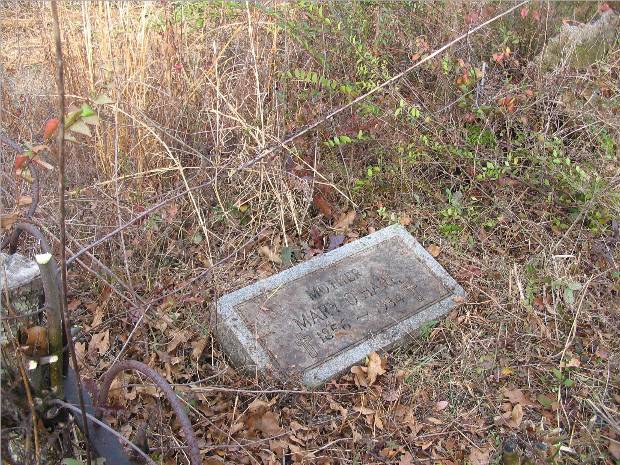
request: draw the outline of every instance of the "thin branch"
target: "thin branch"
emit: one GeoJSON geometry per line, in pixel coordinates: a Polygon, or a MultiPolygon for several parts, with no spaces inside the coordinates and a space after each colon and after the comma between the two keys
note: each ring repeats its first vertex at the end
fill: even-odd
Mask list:
{"type": "Polygon", "coordinates": [[[86,453],[87,465],[91,465],[91,450],[89,429],[78,362],[67,316],[67,267],[66,254],[65,193],[65,167],[64,134],[65,129],[64,118],[65,108],[64,75],[61,38],[57,4],[57,0],[52,0],[51,6],[54,30],[56,63],[56,80],[59,96],[59,128],[57,140],[58,144],[58,189],[59,201],[60,255],[61,284],[60,289],[60,308],[65,334],[77,380],[79,401],[82,417],[86,442],[86,453]]]}
{"type": "Polygon", "coordinates": [[[17,152],[22,153],[25,151],[23,147],[11,139],[2,132],[0,130],[0,142],[8,146],[12,149],[17,152]]]}

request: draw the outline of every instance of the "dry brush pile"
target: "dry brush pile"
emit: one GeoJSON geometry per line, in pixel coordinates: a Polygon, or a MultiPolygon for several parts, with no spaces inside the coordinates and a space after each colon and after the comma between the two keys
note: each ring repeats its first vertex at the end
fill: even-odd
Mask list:
{"type": "MultiPolygon", "coordinates": [[[[567,55],[551,66],[543,58],[550,39],[562,30],[618,13],[615,3],[531,3],[476,33],[358,104],[280,147],[279,142],[326,114],[373,89],[460,34],[509,7],[501,3],[339,2],[161,2],[67,2],[60,5],[68,103],[77,111],[87,104],[98,116],[97,124],[72,133],[67,165],[68,257],[82,251],[69,268],[71,319],[82,328],[76,342],[86,381],[95,380],[117,359],[135,358],[160,371],[183,399],[199,438],[204,463],[395,463],[496,464],[506,443],[531,463],[616,463],[620,458],[620,396],[618,222],[620,218],[619,105],[620,50],[617,36],[592,60],[575,64],[567,55]],[[445,320],[429,325],[403,347],[389,354],[369,354],[368,360],[317,392],[306,392],[297,385],[243,376],[230,367],[211,334],[214,302],[223,294],[397,221],[406,226],[468,291],[468,300],[445,320]],[[96,247],[86,247],[117,229],[122,229],[96,247]],[[256,163],[266,147],[278,148],[256,163]],[[148,209],[175,196],[155,212],[148,209]]],[[[2,2],[2,132],[22,144],[41,145],[44,123],[56,115],[51,17],[46,3],[2,2]]],[[[112,385],[110,422],[127,437],[136,438],[147,428],[152,458],[167,464],[185,460],[183,435],[156,389],[128,375],[112,385]]],[[[42,227],[57,251],[56,200],[53,170],[42,170],[41,204],[33,220],[42,227]]],[[[2,145],[2,209],[10,212],[30,186],[12,173],[15,154],[2,145]]],[[[37,156],[54,167],[54,151],[37,156]]]]}

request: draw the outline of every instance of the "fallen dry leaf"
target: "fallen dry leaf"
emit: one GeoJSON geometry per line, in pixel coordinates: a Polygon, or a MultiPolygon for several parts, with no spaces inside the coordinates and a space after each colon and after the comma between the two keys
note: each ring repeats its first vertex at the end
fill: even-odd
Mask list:
{"type": "Polygon", "coordinates": [[[409,452],[405,452],[401,457],[398,463],[398,465],[413,465],[414,463],[412,454],[409,452]]]}
{"type": "Polygon", "coordinates": [[[268,246],[264,245],[258,249],[259,254],[275,264],[281,265],[282,263],[282,259],[280,255],[271,250],[268,246]]]}
{"type": "Polygon", "coordinates": [[[334,250],[339,247],[344,243],[345,239],[345,238],[344,234],[339,234],[335,235],[330,235],[327,250],[328,252],[334,250]]]}
{"type": "Polygon", "coordinates": [[[110,346],[109,343],[109,330],[107,330],[93,335],[89,344],[89,352],[92,353],[96,350],[100,356],[107,352],[110,346]]]}
{"type": "Polygon", "coordinates": [[[357,386],[364,386],[362,387],[368,386],[366,372],[367,374],[367,369],[366,367],[358,366],[353,366],[350,370],[353,375],[354,375],[354,379],[357,386]]]}
{"type": "Polygon", "coordinates": [[[199,359],[202,354],[204,351],[208,342],[208,338],[204,337],[192,342],[191,345],[193,349],[191,355],[192,359],[199,359]]]}
{"type": "Polygon", "coordinates": [[[443,421],[437,418],[431,417],[427,417],[425,420],[434,425],[439,425],[443,424],[443,421]]]}
{"type": "Polygon", "coordinates": [[[18,206],[21,207],[27,206],[32,204],[32,198],[31,196],[23,195],[19,197],[17,203],[18,206]]]}
{"type": "Polygon", "coordinates": [[[444,400],[445,401],[440,401],[436,403],[435,408],[436,411],[441,411],[445,409],[449,404],[449,402],[444,400]]]}
{"type": "Polygon", "coordinates": [[[609,440],[608,450],[613,457],[617,460],[620,460],[620,442],[613,440],[609,440]]]}
{"type": "Polygon", "coordinates": [[[311,246],[317,249],[322,250],[324,246],[323,241],[323,236],[320,230],[316,225],[312,225],[311,230],[310,228],[311,246]]]}
{"type": "Polygon", "coordinates": [[[356,218],[356,214],[355,210],[350,210],[350,211],[341,215],[333,227],[334,229],[340,231],[344,231],[349,228],[355,219],[356,218]]]}
{"type": "Polygon", "coordinates": [[[470,465],[488,465],[490,462],[489,453],[489,449],[485,448],[479,449],[475,448],[470,451],[469,458],[470,465]]]}
{"type": "Polygon", "coordinates": [[[506,424],[508,426],[517,429],[521,424],[524,414],[521,404],[516,404],[508,414],[507,412],[506,424]]]}
{"type": "Polygon", "coordinates": [[[375,413],[375,410],[368,407],[362,406],[357,406],[353,408],[355,409],[354,410],[362,414],[363,415],[371,415],[375,413]]]}
{"type": "Polygon", "coordinates": [[[282,431],[280,427],[277,415],[273,412],[267,411],[260,417],[260,421],[256,425],[256,429],[260,431],[269,436],[274,436],[281,433],[282,431]]]}
{"type": "Polygon", "coordinates": [[[171,341],[167,344],[166,351],[169,353],[173,352],[177,347],[178,345],[182,343],[187,342],[188,338],[188,334],[184,331],[178,331],[173,337],[171,341]]]}
{"type": "Polygon", "coordinates": [[[340,412],[343,418],[343,422],[347,417],[348,413],[347,409],[342,406],[336,402],[332,400],[329,405],[330,409],[336,411],[340,412]]]}
{"type": "Polygon", "coordinates": [[[391,390],[387,390],[382,393],[382,397],[385,401],[392,402],[393,402],[399,399],[400,395],[398,390],[394,389],[389,389],[391,390]]]}
{"type": "Polygon", "coordinates": [[[331,218],[333,214],[332,208],[325,198],[321,194],[317,193],[313,197],[313,202],[317,209],[326,217],[331,218]]]}
{"type": "Polygon", "coordinates": [[[520,389],[504,389],[504,396],[508,399],[510,403],[514,404],[531,405],[530,401],[520,389]]]}
{"type": "Polygon", "coordinates": [[[434,244],[430,244],[426,249],[432,257],[436,257],[440,254],[441,250],[442,249],[438,246],[434,244]]]}
{"type": "Polygon", "coordinates": [[[375,352],[371,352],[368,357],[369,359],[367,373],[368,385],[372,385],[376,381],[377,377],[385,373],[386,371],[383,367],[383,362],[380,356],[375,352]]]}
{"type": "Polygon", "coordinates": [[[94,316],[93,317],[93,321],[90,328],[94,328],[102,324],[105,314],[105,310],[104,306],[100,305],[98,305],[95,310],[94,316]]]}
{"type": "Polygon", "coordinates": [[[224,465],[225,463],[224,459],[218,456],[208,456],[210,457],[203,458],[202,461],[202,465],[224,465]]]}
{"type": "Polygon", "coordinates": [[[0,230],[9,230],[12,226],[17,220],[18,216],[17,213],[12,213],[8,214],[0,214],[0,230]]]}

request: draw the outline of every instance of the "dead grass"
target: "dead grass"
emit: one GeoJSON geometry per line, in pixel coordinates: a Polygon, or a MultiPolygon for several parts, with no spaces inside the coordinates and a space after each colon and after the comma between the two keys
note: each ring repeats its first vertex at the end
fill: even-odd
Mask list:
{"type": "MultiPolygon", "coordinates": [[[[101,279],[75,267],[70,271],[73,319],[84,327],[78,344],[87,377],[95,379],[120,355],[141,360],[162,371],[186,401],[208,463],[471,463],[499,463],[502,444],[511,439],[533,462],[560,450],[555,463],[613,463],[620,401],[618,234],[620,168],[618,162],[618,80],[620,53],[616,46],[603,62],[578,71],[565,67],[546,74],[530,63],[560,26],[562,16],[586,22],[596,12],[588,4],[531,6],[541,19],[516,17],[497,23],[349,113],[319,127],[269,159],[232,175],[232,170],[255,157],[258,151],[350,99],[350,95],[285,76],[296,69],[311,71],[342,84],[379,83],[411,63],[412,55],[427,53],[503,6],[368,3],[326,4],[323,13],[307,5],[149,2],[135,3],[82,2],[61,5],[68,93],[76,106],[102,93],[114,100],[101,111],[102,122],[92,137],[70,147],[68,216],[73,253],[171,193],[210,180],[212,184],[169,205],[92,251],[114,273],[101,279]],[[241,376],[230,367],[210,333],[216,298],[281,269],[257,252],[264,245],[277,255],[290,246],[299,262],[317,253],[312,227],[326,247],[334,223],[350,209],[358,211],[346,241],[400,220],[425,245],[439,245],[439,260],[468,291],[468,301],[453,314],[384,357],[387,371],[370,387],[349,373],[312,395],[294,384],[241,376]],[[484,87],[478,78],[460,90],[454,81],[487,61],[484,87]],[[324,141],[343,134],[354,138],[361,129],[366,139],[329,148],[324,141]],[[420,110],[420,118],[394,114],[401,101],[420,110]],[[496,177],[488,163],[501,170],[510,152],[520,159],[496,177]],[[510,45],[512,57],[498,64],[490,56],[510,45]],[[588,173],[589,179],[575,175],[575,163],[588,173]],[[565,288],[580,284],[569,301],[565,288]],[[510,110],[505,99],[515,97],[516,109],[510,110]]],[[[54,113],[50,17],[44,5],[10,3],[2,5],[2,130],[21,141],[40,141],[42,123],[54,113]]],[[[150,423],[154,454],[163,464],[185,460],[177,427],[153,390],[127,377],[115,425],[128,437],[145,421],[150,423]]],[[[56,235],[54,186],[48,179],[37,219],[56,235]]],[[[94,258],[85,256],[87,265],[102,272],[94,258]]],[[[2,164],[13,162],[2,146],[2,164]]],[[[3,193],[3,209],[13,205],[3,193]]]]}

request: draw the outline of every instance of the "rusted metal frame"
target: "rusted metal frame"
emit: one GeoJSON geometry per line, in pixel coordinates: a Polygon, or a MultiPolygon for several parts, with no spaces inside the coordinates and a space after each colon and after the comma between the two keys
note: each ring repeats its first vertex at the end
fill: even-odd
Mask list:
{"type": "Polygon", "coordinates": [[[49,244],[39,229],[31,223],[17,223],[13,226],[15,231],[26,232],[38,240],[42,249],[44,254],[49,254],[49,257],[38,257],[37,262],[41,275],[42,282],[45,298],[45,305],[47,309],[47,321],[49,348],[50,355],[58,357],[56,362],[52,363],[50,367],[51,387],[55,394],[62,398],[63,392],[63,330],[60,306],[60,299],[58,277],[58,266],[55,259],[51,253],[51,249],[49,244]]]}

